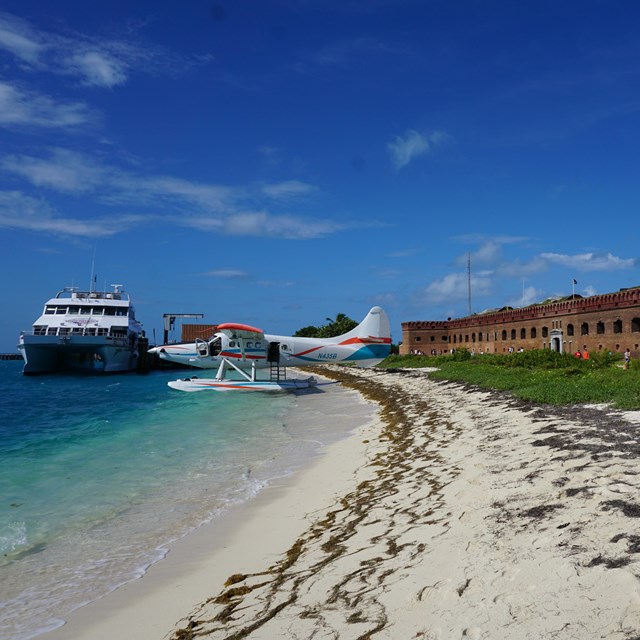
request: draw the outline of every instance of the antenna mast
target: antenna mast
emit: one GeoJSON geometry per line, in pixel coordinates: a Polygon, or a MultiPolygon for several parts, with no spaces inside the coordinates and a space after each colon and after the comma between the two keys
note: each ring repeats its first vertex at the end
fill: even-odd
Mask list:
{"type": "Polygon", "coordinates": [[[471,300],[471,262],[470,253],[468,253],[467,269],[468,281],[468,313],[469,317],[472,313],[471,300]]]}

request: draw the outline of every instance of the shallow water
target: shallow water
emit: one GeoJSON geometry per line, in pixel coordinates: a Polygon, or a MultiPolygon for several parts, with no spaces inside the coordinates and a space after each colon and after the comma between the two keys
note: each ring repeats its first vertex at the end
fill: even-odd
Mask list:
{"type": "Polygon", "coordinates": [[[312,394],[280,395],[205,392],[184,393],[167,388],[167,381],[178,377],[175,372],[157,372],[147,375],[22,377],[20,362],[0,362],[0,639],[27,639],[60,625],[68,612],[143,574],[147,567],[164,556],[171,542],[203,523],[220,516],[230,505],[251,499],[273,479],[287,475],[317,454],[324,445],[346,434],[346,427],[338,421],[321,419],[330,404],[334,413],[360,402],[363,416],[371,412],[356,394],[329,385],[312,394]]]}

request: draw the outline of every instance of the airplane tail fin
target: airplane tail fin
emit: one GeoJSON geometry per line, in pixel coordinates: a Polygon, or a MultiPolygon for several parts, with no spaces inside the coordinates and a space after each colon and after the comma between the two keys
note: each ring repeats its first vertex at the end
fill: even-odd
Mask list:
{"type": "Polygon", "coordinates": [[[357,366],[365,368],[374,366],[383,360],[389,355],[391,347],[391,338],[390,323],[388,317],[382,308],[377,306],[372,308],[362,322],[351,331],[334,339],[341,345],[354,347],[351,357],[344,358],[343,362],[351,362],[357,366]]]}
{"type": "Polygon", "coordinates": [[[380,307],[377,306],[372,308],[362,322],[349,332],[338,337],[341,342],[354,338],[371,338],[384,340],[390,342],[391,336],[390,323],[386,312],[380,307]]]}

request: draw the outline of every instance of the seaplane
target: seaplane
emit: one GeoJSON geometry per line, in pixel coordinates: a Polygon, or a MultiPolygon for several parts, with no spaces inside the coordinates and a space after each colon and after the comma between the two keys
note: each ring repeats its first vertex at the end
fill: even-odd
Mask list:
{"type": "Polygon", "coordinates": [[[202,369],[216,369],[215,377],[192,377],[168,382],[170,388],[191,392],[205,390],[227,391],[234,390],[277,392],[309,388],[316,385],[315,378],[286,378],[286,367],[321,365],[325,364],[348,363],[360,367],[372,367],[388,356],[391,346],[390,322],[382,307],[377,306],[372,308],[362,322],[349,332],[339,336],[325,339],[274,335],[266,334],[259,328],[237,323],[225,323],[217,325],[215,333],[207,340],[197,339],[192,343],[168,344],[154,347],[148,351],[158,355],[160,359],[202,369]],[[258,370],[269,370],[269,378],[258,378],[258,370]]]}

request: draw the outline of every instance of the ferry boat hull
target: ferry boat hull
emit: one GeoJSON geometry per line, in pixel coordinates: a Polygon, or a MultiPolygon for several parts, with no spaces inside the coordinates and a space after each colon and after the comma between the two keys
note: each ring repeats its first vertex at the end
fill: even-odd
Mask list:
{"type": "Polygon", "coordinates": [[[114,339],[79,336],[66,337],[23,335],[18,348],[22,354],[24,361],[23,374],[30,375],[58,372],[80,372],[113,373],[130,371],[136,368],[138,353],[126,344],[126,340],[119,341],[114,339]]]}

